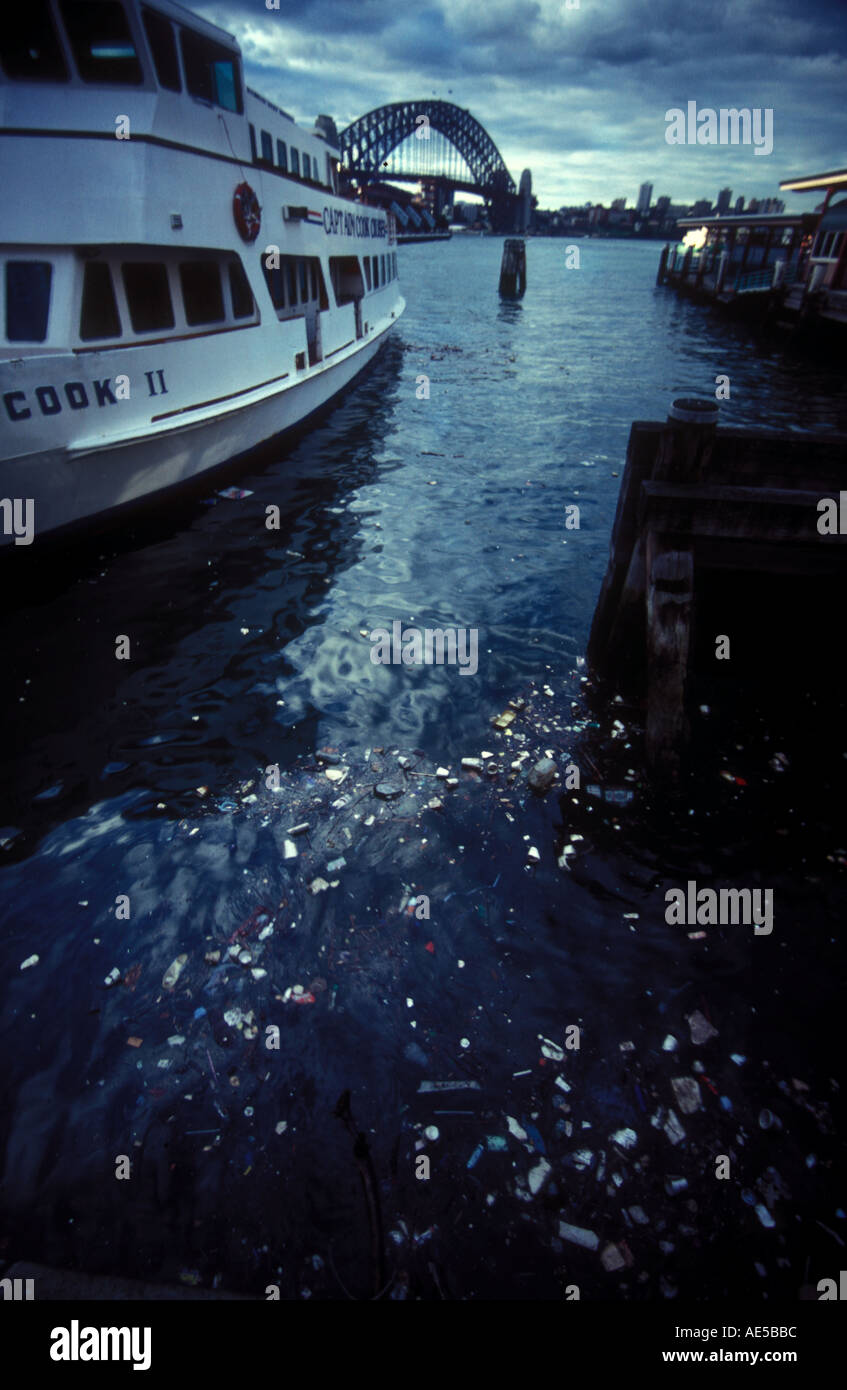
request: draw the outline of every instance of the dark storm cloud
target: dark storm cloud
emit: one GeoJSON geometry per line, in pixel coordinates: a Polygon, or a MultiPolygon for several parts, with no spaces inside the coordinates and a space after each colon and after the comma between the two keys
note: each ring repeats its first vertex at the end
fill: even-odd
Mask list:
{"type": "Polygon", "coordinates": [[[248,82],[309,124],[319,111],[331,111],[340,127],[383,102],[436,95],[470,109],[490,133],[515,177],[528,165],[542,206],[634,195],[643,179],[679,201],[711,196],[726,183],[747,196],[777,194],[779,180],[793,173],[847,164],[847,118],[843,110],[847,55],[847,0],[669,0],[580,0],[579,9],[568,9],[564,0],[433,0],[421,6],[389,0],[306,0],[271,12],[262,0],[211,0],[197,10],[236,34],[243,46],[248,82]],[[774,112],[774,153],[757,158],[750,147],[669,147],[664,140],[666,110],[691,100],[702,106],[769,106],[774,112]]]}

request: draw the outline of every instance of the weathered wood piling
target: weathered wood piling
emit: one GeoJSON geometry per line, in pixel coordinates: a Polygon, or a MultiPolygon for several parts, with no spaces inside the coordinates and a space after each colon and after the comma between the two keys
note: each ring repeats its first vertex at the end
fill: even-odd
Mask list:
{"type": "Polygon", "coordinates": [[[666,423],[633,423],[611,540],[610,559],[595,611],[588,647],[589,664],[600,677],[614,681],[618,690],[646,698],[646,758],[656,774],[676,776],[688,743],[689,725],[687,702],[693,655],[692,635],[699,589],[707,571],[721,571],[727,580],[743,572],[822,578],[827,602],[836,602],[833,580],[842,596],[847,575],[847,536],[818,533],[819,503],[824,496],[838,498],[847,472],[847,438],[717,428],[719,408],[713,400],[677,399],[672,404],[666,423]]]}
{"type": "Polygon", "coordinates": [[[507,238],[504,243],[499,282],[499,292],[502,297],[511,298],[521,298],[526,290],[526,249],[524,240],[520,238],[507,238]]]}

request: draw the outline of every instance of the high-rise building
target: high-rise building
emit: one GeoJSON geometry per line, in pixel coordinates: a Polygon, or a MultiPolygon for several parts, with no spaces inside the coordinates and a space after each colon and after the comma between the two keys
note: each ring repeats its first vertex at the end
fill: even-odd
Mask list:
{"type": "Polygon", "coordinates": [[[624,210],[626,206],[626,198],[622,197],[613,200],[611,204],[611,210],[624,210]]]}
{"type": "Polygon", "coordinates": [[[736,199],[734,211],[739,216],[744,210],[744,204],[745,200],[743,196],[740,196],[736,199]]]}
{"type": "Polygon", "coordinates": [[[636,208],[637,213],[645,213],[649,211],[653,188],[652,183],[645,182],[640,186],[636,208]]]}
{"type": "Polygon", "coordinates": [[[519,233],[524,233],[530,229],[532,210],[532,186],[531,173],[530,169],[524,169],[521,176],[519,185],[517,214],[515,230],[519,233]]]}
{"type": "Polygon", "coordinates": [[[712,205],[710,201],[704,199],[696,201],[691,207],[690,215],[695,217],[700,216],[708,216],[711,212],[712,205]]]}
{"type": "Polygon", "coordinates": [[[719,193],[717,201],[716,210],[718,215],[726,215],[729,211],[732,193],[731,188],[723,188],[719,193]]]}

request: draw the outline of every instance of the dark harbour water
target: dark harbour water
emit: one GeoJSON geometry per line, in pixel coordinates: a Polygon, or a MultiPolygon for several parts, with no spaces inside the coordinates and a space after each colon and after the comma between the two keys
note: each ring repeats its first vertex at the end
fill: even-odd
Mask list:
{"type": "Polygon", "coordinates": [[[847,1230],[839,1091],[845,846],[838,638],[804,651],[795,625],[770,612],[792,690],[763,715],[755,687],[706,691],[696,772],[674,802],[651,792],[641,773],[638,713],[589,688],[581,659],[602,574],[631,421],[664,418],[673,395],[709,393],[719,372],[732,381],[723,423],[847,434],[847,400],[840,363],[801,357],[653,287],[659,245],[581,242],[582,269],[566,271],[563,243],[529,243],[529,291],[520,305],[498,301],[499,239],[401,249],[406,314],[368,377],[313,432],[241,473],[242,501],[204,493],[71,552],[18,549],[5,569],[0,975],[2,994],[0,1256],[253,1294],[278,1283],[284,1298],[369,1298],[377,1276],[393,1298],[559,1298],[570,1283],[589,1299],[789,1298],[837,1271],[847,1230]],[[664,889],[688,881],[774,890],[774,933],[757,938],[748,926],[676,928],[664,922],[664,889]],[[479,669],[373,666],[366,632],[392,624],[479,629],[479,669]],[[333,1109],[345,1089],[368,1140],[384,1233],[384,1268],[372,1270],[370,1226],[350,1136],[333,1109]],[[526,789],[525,770],[546,752],[580,768],[581,786],[536,798],[526,789]],[[672,1081],[697,1078],[700,1108],[685,1114],[672,1081]],[[489,724],[513,698],[526,701],[506,735],[489,724]],[[460,759],[487,751],[496,774],[461,773],[460,759]],[[560,1221],[593,1233],[588,1249],[559,1234],[560,1221]],[[419,1092],[424,1081],[475,1083],[473,1089],[419,1092]],[[416,1143],[432,1163],[429,1180],[415,1178],[416,1143]],[[173,990],[162,979],[178,955],[188,957],[173,990]],[[564,530],[565,506],[579,503],[581,530],[564,530]],[[281,507],[281,531],[264,529],[267,504],[281,507]],[[430,898],[428,920],[407,909],[417,893],[430,898]],[[130,636],[131,660],[115,660],[116,635],[130,636]],[[386,779],[403,795],[383,802],[372,789],[386,779]],[[442,763],[460,778],[454,790],[432,775],[442,763]],[[251,952],[248,964],[226,963],[231,943],[251,952]],[[577,1025],[579,1049],[552,1049],[577,1025]],[[129,1180],[114,1177],[119,1154],[132,1159],[129,1180]],[[287,859],[288,828],[309,821],[287,859]],[[280,767],[279,791],[264,785],[267,766],[280,767]],[[416,398],[419,375],[430,377],[430,399],[416,398]]]}

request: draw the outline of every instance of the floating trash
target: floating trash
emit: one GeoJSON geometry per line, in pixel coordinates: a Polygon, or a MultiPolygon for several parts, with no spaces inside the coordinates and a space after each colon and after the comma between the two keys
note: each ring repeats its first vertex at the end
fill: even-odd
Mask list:
{"type": "Polygon", "coordinates": [[[614,1272],[626,1266],[626,1260],[617,1245],[610,1244],[605,1247],[600,1256],[601,1263],[604,1269],[608,1272],[614,1272]]]}
{"type": "Polygon", "coordinates": [[[175,958],[163,976],[162,983],[163,988],[170,990],[174,988],[187,962],[188,958],[188,954],[182,954],[175,958]]]}
{"type": "Polygon", "coordinates": [[[560,1220],[558,1230],[560,1238],[589,1250],[597,1250],[599,1246],[599,1238],[596,1233],[586,1228],[581,1228],[560,1220]]]}
{"type": "Polygon", "coordinates": [[[700,1011],[695,1011],[687,1017],[692,1043],[699,1046],[713,1038],[719,1036],[718,1032],[700,1011]]]}
{"type": "Polygon", "coordinates": [[[690,1077],[678,1077],[672,1079],[671,1084],[680,1109],[684,1114],[690,1114],[701,1108],[701,1098],[699,1085],[695,1079],[690,1077]]]}
{"type": "Polygon", "coordinates": [[[686,1133],[676,1115],[674,1111],[670,1110],[663,1128],[666,1135],[671,1143],[675,1145],[685,1139],[686,1133]]]}
{"type": "Polygon", "coordinates": [[[551,1166],[545,1158],[541,1158],[536,1166],[531,1169],[528,1175],[528,1182],[531,1193],[535,1195],[539,1192],[542,1186],[551,1172],[551,1166]]]}
{"type": "Polygon", "coordinates": [[[558,775],[556,764],[549,758],[542,758],[532,768],[527,779],[527,784],[532,792],[539,796],[544,796],[553,785],[558,775]]]}
{"type": "Polygon", "coordinates": [[[422,1081],[418,1087],[418,1093],[440,1093],[461,1090],[481,1090],[480,1083],[472,1080],[458,1080],[456,1081],[422,1081]]]}

